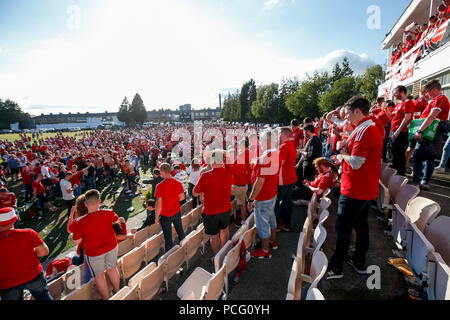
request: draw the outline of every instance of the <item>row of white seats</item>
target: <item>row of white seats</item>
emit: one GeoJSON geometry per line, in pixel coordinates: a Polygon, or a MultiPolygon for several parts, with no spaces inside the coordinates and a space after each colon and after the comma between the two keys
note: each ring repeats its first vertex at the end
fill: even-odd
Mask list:
{"type": "Polygon", "coordinates": [[[317,195],[314,193],[312,198],[308,205],[307,216],[300,234],[296,254],[293,258],[293,263],[289,280],[286,300],[300,300],[301,296],[302,286],[304,282],[311,283],[306,296],[306,300],[323,300],[325,299],[321,292],[317,288],[318,284],[325,274],[328,266],[328,261],[326,256],[321,250],[327,236],[326,228],[323,226],[329,215],[328,208],[331,204],[331,200],[325,196],[329,194],[328,190],[317,205],[317,195]],[[313,232],[313,221],[318,217],[318,223],[313,232]]]}
{"type": "Polygon", "coordinates": [[[418,285],[424,288],[429,300],[450,300],[450,217],[442,216],[438,217],[441,208],[437,202],[423,197],[417,197],[420,191],[418,187],[411,185],[407,185],[407,179],[401,176],[396,176],[396,170],[389,167],[384,163],[380,181],[380,188],[384,191],[381,195],[384,199],[382,207],[385,213],[392,209],[392,229],[391,234],[397,247],[406,251],[406,259],[418,285]],[[392,201],[391,205],[386,199],[388,193],[388,199],[392,201]],[[386,181],[390,181],[386,191],[386,181]]]}
{"type": "Polygon", "coordinates": [[[178,290],[177,295],[181,300],[216,300],[220,298],[226,299],[229,293],[229,283],[228,279],[230,274],[236,269],[240,262],[242,244],[244,244],[246,249],[251,249],[255,243],[257,232],[254,217],[254,213],[252,213],[241,227],[236,231],[231,240],[228,241],[214,257],[215,272],[212,274],[200,267],[196,268],[193,273],[189,276],[178,290]]]}

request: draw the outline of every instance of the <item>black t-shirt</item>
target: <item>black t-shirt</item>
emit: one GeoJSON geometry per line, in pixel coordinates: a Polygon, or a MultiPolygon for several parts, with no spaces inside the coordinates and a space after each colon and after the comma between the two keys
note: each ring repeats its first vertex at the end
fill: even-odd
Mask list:
{"type": "Polygon", "coordinates": [[[92,178],[95,177],[96,170],[94,166],[92,165],[91,164],[88,168],[88,172],[87,176],[88,178],[92,178]]]}
{"type": "Polygon", "coordinates": [[[314,160],[322,156],[322,144],[318,136],[314,136],[310,139],[309,139],[305,147],[306,150],[308,154],[305,160],[305,164],[310,165],[312,164],[314,160]]]}

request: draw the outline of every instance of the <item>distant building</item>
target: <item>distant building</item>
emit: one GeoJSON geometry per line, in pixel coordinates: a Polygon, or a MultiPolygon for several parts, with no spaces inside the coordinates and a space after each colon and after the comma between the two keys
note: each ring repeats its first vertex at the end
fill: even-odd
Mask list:
{"type": "MultiPolygon", "coordinates": [[[[107,112],[103,113],[69,113],[67,114],[60,113],[36,116],[31,119],[37,129],[68,129],[72,128],[89,129],[94,129],[100,126],[111,126],[116,125],[121,126],[125,125],[117,119],[117,113],[111,113],[107,112]]],[[[220,117],[220,108],[212,109],[210,108],[198,110],[193,110],[191,104],[186,104],[179,107],[178,110],[163,109],[147,111],[147,122],[190,122],[195,120],[212,121],[218,120],[220,117]]]]}

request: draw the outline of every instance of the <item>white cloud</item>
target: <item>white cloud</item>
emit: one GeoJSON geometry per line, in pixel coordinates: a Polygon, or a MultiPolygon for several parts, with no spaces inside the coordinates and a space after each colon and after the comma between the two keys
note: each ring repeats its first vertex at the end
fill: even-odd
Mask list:
{"type": "Polygon", "coordinates": [[[213,12],[198,10],[188,5],[148,1],[115,1],[111,0],[98,17],[94,29],[88,31],[88,36],[73,41],[63,37],[47,40],[33,50],[19,57],[13,72],[0,73],[0,95],[16,100],[23,109],[33,114],[44,112],[91,112],[116,111],[125,95],[131,100],[138,91],[148,108],[174,108],[189,102],[194,108],[218,106],[218,94],[226,92],[225,88],[238,88],[251,77],[259,83],[279,82],[283,77],[302,76],[315,70],[328,70],[345,56],[349,58],[351,67],[362,73],[366,67],[375,63],[366,55],[340,49],[318,59],[299,59],[287,56],[260,39],[246,37],[229,22],[223,20],[213,12]],[[54,107],[43,110],[36,105],[49,105],[54,107]]]}
{"type": "Polygon", "coordinates": [[[278,5],[279,3],[280,5],[281,0],[267,0],[264,4],[264,8],[267,9],[273,8],[274,7],[278,5]]]}

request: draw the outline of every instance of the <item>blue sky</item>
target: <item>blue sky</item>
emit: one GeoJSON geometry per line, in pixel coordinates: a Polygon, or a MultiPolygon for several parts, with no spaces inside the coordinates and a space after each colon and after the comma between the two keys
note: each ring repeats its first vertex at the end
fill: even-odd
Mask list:
{"type": "Polygon", "coordinates": [[[358,72],[363,72],[367,66],[385,63],[386,53],[381,50],[381,42],[410,2],[409,0],[326,0],[322,1],[292,0],[126,0],[0,0],[0,98],[10,98],[18,102],[24,110],[33,114],[56,112],[116,111],[124,96],[131,100],[136,91],[140,93],[148,109],[163,107],[174,108],[185,103],[191,103],[194,108],[216,107],[218,103],[217,95],[239,87],[252,76],[260,84],[280,81],[283,77],[302,76],[315,70],[327,70],[346,55],[350,58],[351,65],[358,72]],[[374,5],[380,8],[380,29],[369,30],[366,23],[369,18],[367,8],[374,5]]]}

